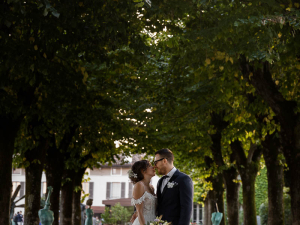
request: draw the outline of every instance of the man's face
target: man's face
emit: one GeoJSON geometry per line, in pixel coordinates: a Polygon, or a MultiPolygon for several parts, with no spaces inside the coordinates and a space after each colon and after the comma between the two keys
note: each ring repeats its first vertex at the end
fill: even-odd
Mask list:
{"type": "Polygon", "coordinates": [[[168,161],[167,163],[167,159],[166,159],[162,156],[158,154],[155,155],[155,160],[154,167],[157,171],[159,175],[165,175],[167,171],[166,168],[168,161]]]}

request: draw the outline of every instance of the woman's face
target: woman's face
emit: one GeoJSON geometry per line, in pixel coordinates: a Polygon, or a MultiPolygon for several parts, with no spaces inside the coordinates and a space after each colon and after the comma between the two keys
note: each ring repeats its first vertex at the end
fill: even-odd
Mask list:
{"type": "Polygon", "coordinates": [[[155,176],[155,168],[150,164],[144,173],[144,175],[147,175],[151,177],[155,176]]]}

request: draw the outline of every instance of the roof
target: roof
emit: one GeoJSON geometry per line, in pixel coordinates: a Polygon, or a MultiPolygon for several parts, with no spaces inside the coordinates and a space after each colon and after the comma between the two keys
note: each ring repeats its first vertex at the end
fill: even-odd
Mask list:
{"type": "Polygon", "coordinates": [[[105,211],[105,206],[91,206],[91,209],[93,209],[94,213],[104,213],[105,211]]]}
{"type": "Polygon", "coordinates": [[[102,203],[103,204],[106,206],[113,206],[117,203],[120,203],[121,206],[132,206],[131,203],[131,198],[123,198],[119,199],[115,199],[107,200],[103,200],[102,203]]]}

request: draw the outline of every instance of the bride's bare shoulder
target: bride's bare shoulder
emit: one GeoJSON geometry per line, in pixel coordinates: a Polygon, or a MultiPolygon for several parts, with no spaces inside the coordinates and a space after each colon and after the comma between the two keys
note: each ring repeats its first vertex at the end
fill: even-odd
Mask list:
{"type": "Polygon", "coordinates": [[[136,200],[137,199],[141,198],[144,194],[145,190],[144,191],[144,186],[142,182],[137,182],[134,186],[133,192],[133,196],[136,200]]]}

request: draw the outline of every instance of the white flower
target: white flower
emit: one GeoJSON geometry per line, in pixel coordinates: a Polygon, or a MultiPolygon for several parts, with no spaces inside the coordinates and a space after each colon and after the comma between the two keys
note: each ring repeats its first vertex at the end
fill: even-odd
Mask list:
{"type": "Polygon", "coordinates": [[[168,225],[168,222],[166,222],[162,225],[168,225]]]}
{"type": "Polygon", "coordinates": [[[150,225],[155,225],[152,223],[150,223],[150,225]]]}
{"type": "Polygon", "coordinates": [[[128,173],[129,177],[132,178],[130,177],[137,178],[137,174],[135,173],[131,170],[129,170],[128,173]]]}
{"type": "Polygon", "coordinates": [[[174,182],[168,182],[167,185],[168,188],[172,188],[177,185],[179,184],[177,183],[173,181],[174,182]]]}

